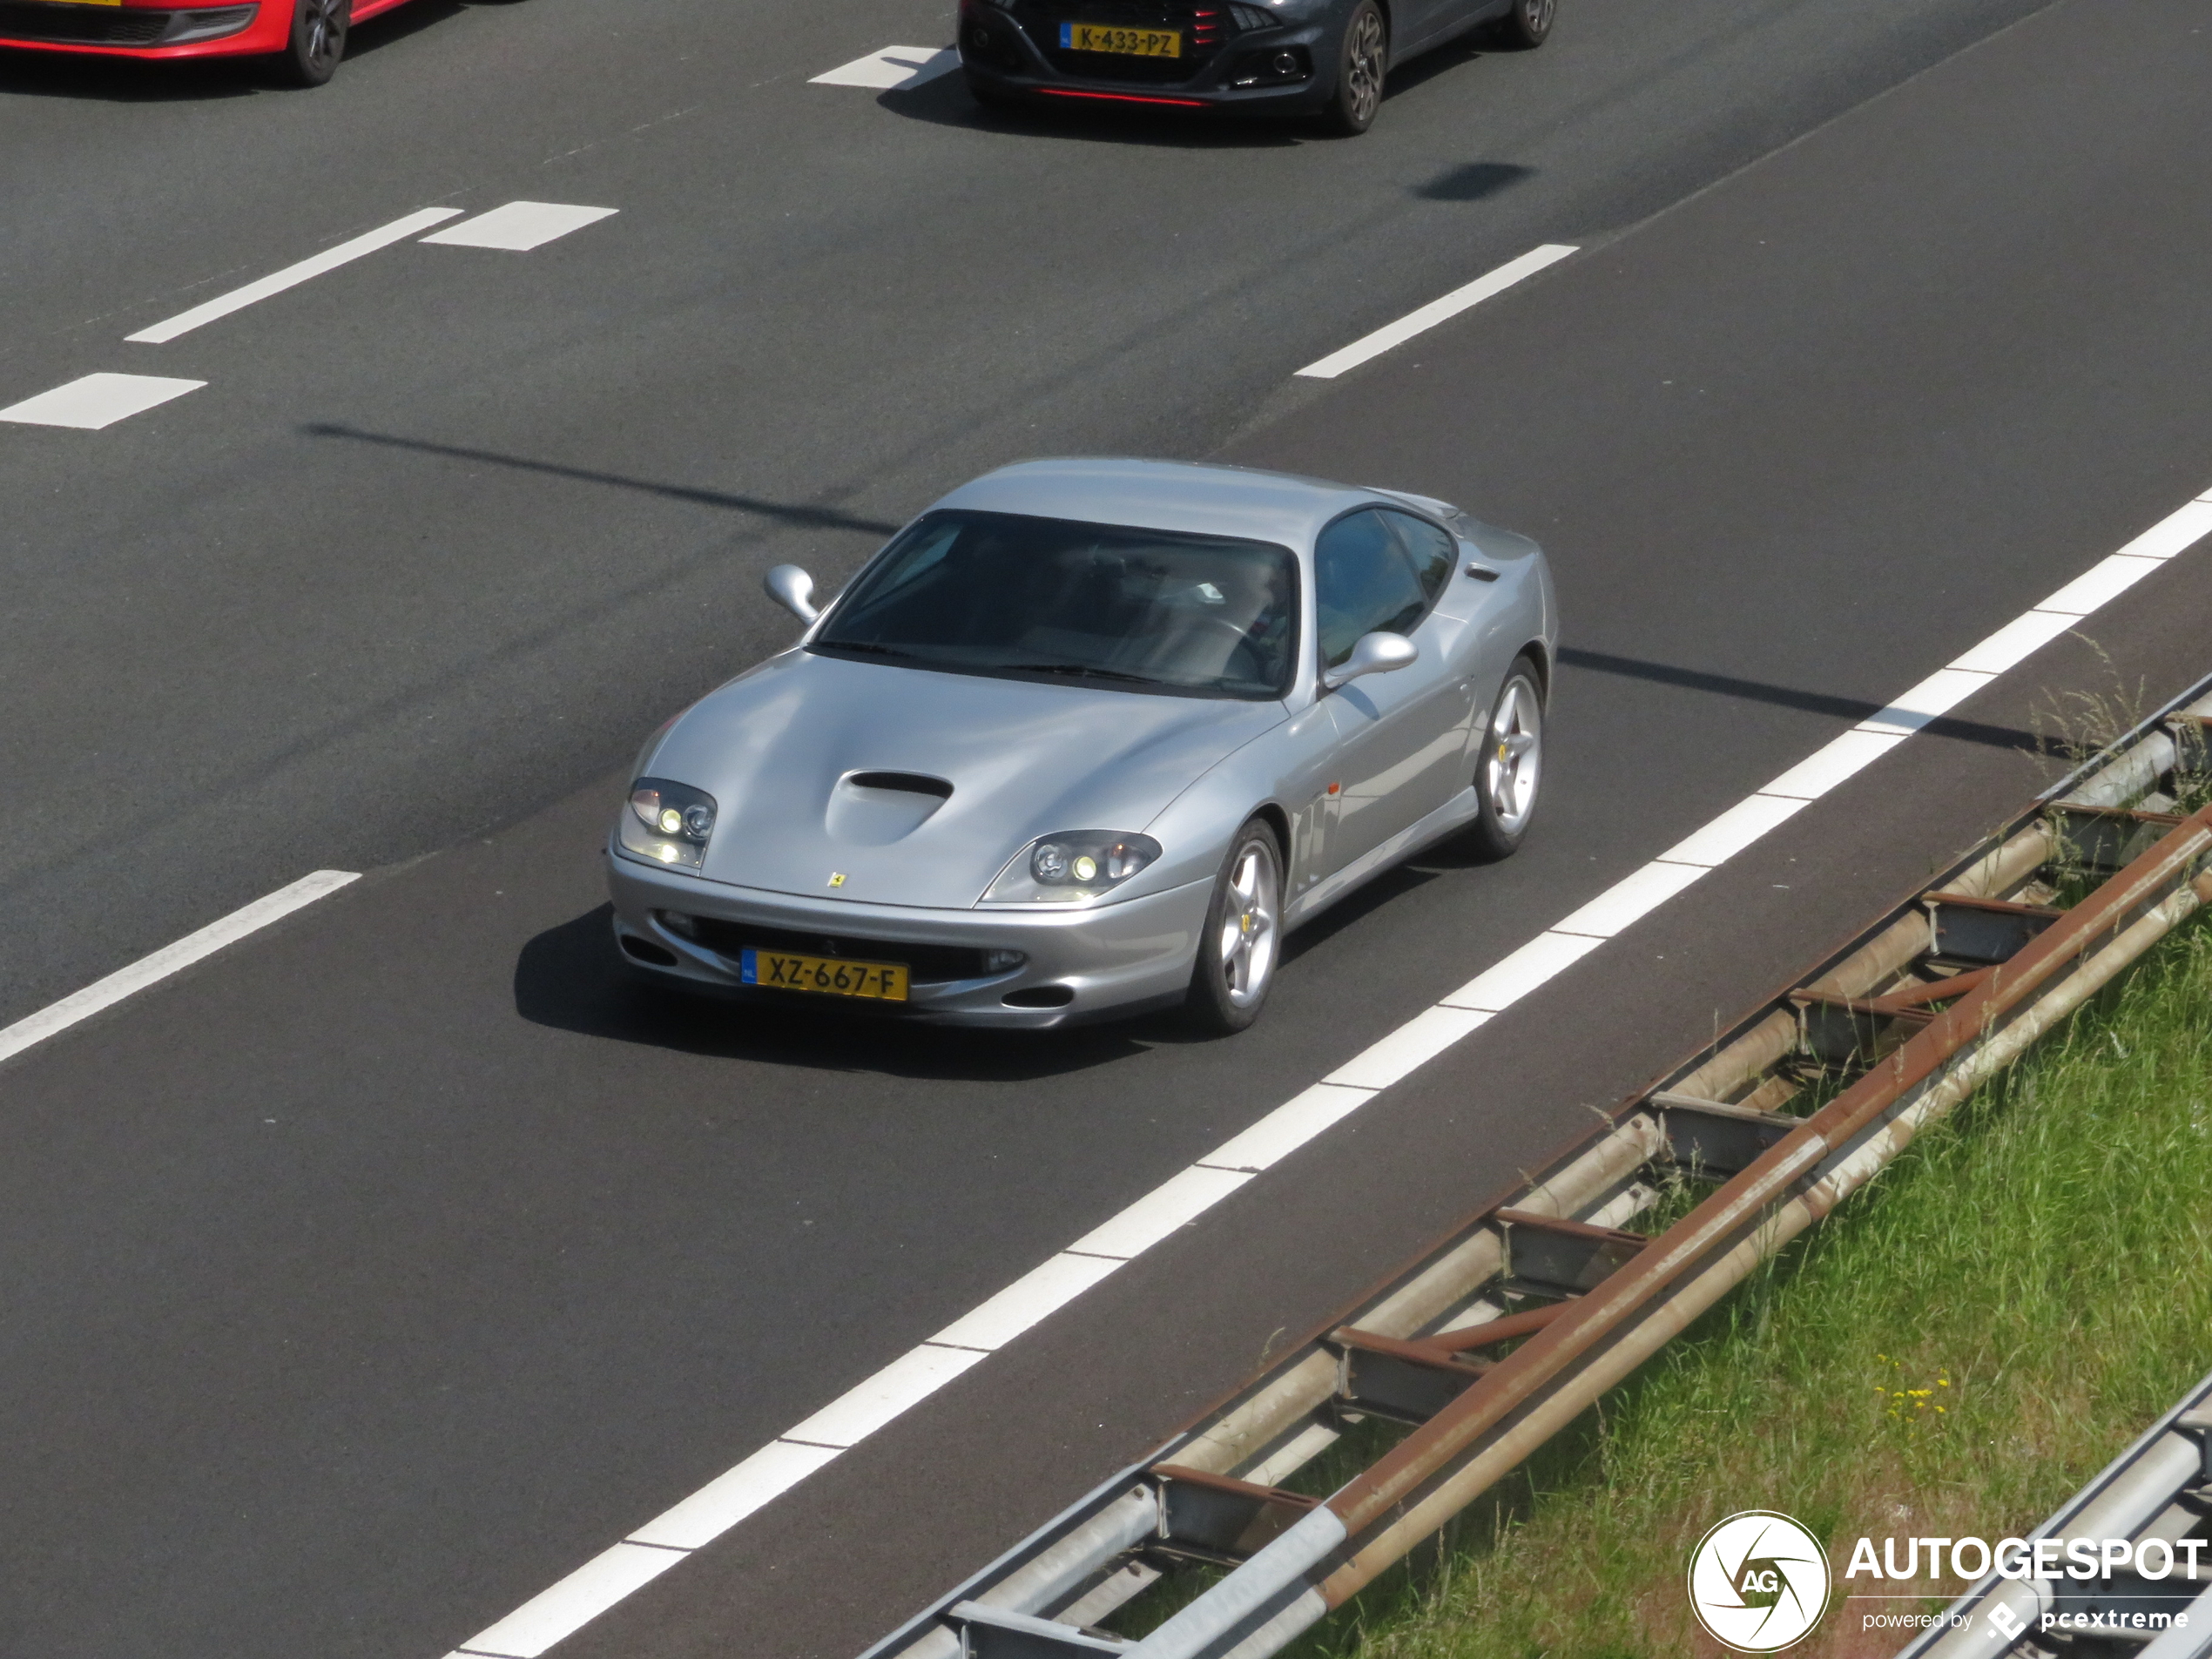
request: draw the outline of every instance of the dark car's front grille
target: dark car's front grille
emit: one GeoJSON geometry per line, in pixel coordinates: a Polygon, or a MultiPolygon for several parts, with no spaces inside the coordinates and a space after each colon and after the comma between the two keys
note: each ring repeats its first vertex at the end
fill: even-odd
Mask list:
{"type": "Polygon", "coordinates": [[[984,949],[942,945],[890,941],[771,928],[706,917],[683,916],[664,912],[661,916],[671,931],[734,961],[745,948],[817,956],[905,964],[914,983],[938,983],[988,977],[1009,971],[1009,964],[990,965],[984,949]]]}
{"type": "Polygon", "coordinates": [[[172,39],[207,39],[238,31],[252,21],[256,7],[248,5],[177,10],[130,9],[80,4],[48,3],[42,0],[0,0],[0,38],[57,44],[132,46],[153,45],[172,39]]]}
{"type": "Polygon", "coordinates": [[[1022,16],[1024,27],[1049,62],[1060,72],[1084,79],[1120,81],[1159,85],[1188,83],[1213,60],[1223,44],[1238,31],[1230,5],[1203,0],[1078,0],[1069,7],[1024,7],[1022,16]],[[1094,24],[1117,28],[1178,30],[1182,37],[1182,53],[1175,58],[1066,50],[1061,46],[1062,23],[1094,24]]]}

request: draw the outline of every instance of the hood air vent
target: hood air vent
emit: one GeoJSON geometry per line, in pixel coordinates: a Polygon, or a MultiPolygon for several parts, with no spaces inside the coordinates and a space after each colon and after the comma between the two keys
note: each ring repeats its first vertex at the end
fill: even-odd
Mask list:
{"type": "Polygon", "coordinates": [[[896,791],[932,797],[941,801],[948,799],[953,792],[953,786],[946,780],[924,775],[895,772],[869,771],[853,773],[845,780],[849,786],[871,790],[896,791]]]}

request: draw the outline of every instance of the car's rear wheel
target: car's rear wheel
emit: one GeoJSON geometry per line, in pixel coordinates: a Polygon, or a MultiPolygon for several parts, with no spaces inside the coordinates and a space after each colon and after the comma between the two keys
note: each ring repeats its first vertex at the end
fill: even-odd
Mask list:
{"type": "Polygon", "coordinates": [[[1514,0],[1507,14],[1497,23],[1495,32],[1501,44],[1511,48],[1533,49],[1542,44],[1551,30],[1555,14],[1557,0],[1514,0]]]}
{"type": "Polygon", "coordinates": [[[285,79],[296,85],[313,88],[327,83],[335,73],[344,55],[350,21],[351,0],[295,0],[288,43],[279,60],[285,79]]]}
{"type": "Polygon", "coordinates": [[[1544,711],[1539,674],[1530,657],[1518,657],[1508,672],[1492,711],[1474,781],[1480,812],[1467,837],[1477,854],[1494,860],[1509,856],[1523,841],[1535,809],[1541,779],[1544,711]]]}
{"type": "Polygon", "coordinates": [[[1325,123],[1330,130],[1341,136],[1356,136],[1368,130],[1378,114],[1387,67],[1388,30],[1377,0],[1358,0],[1347,23],[1340,51],[1337,86],[1325,111],[1325,123]]]}
{"type": "Polygon", "coordinates": [[[1206,916],[1186,1005],[1190,1019],[1204,1031],[1225,1035],[1248,1028],[1259,1016],[1280,957],[1282,937],[1282,852],[1273,829],[1262,819],[1253,819],[1239,830],[1217,881],[1206,916]]]}

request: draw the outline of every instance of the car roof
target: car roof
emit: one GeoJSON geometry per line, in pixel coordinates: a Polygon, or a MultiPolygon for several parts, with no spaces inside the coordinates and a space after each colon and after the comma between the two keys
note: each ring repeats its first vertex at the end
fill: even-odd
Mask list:
{"type": "Polygon", "coordinates": [[[1329,520],[1359,505],[1394,500],[1390,494],[1299,476],[1223,465],[1121,458],[1074,457],[1023,462],[1000,469],[957,489],[934,504],[936,508],[995,511],[1274,542],[1304,554],[1329,520]]]}

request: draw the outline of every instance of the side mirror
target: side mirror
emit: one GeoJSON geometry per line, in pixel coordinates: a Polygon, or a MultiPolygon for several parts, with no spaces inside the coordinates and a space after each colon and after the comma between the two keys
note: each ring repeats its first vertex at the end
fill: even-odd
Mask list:
{"type": "Polygon", "coordinates": [[[1324,671],[1320,678],[1324,690],[1333,691],[1367,675],[1393,671],[1412,664],[1419,658],[1419,647],[1412,639],[1399,634],[1376,631],[1360,637],[1345,663],[1324,671]]]}
{"type": "Polygon", "coordinates": [[[786,563],[771,569],[764,577],[764,587],[768,595],[805,623],[812,624],[820,613],[813,600],[813,579],[804,569],[786,563]]]}

